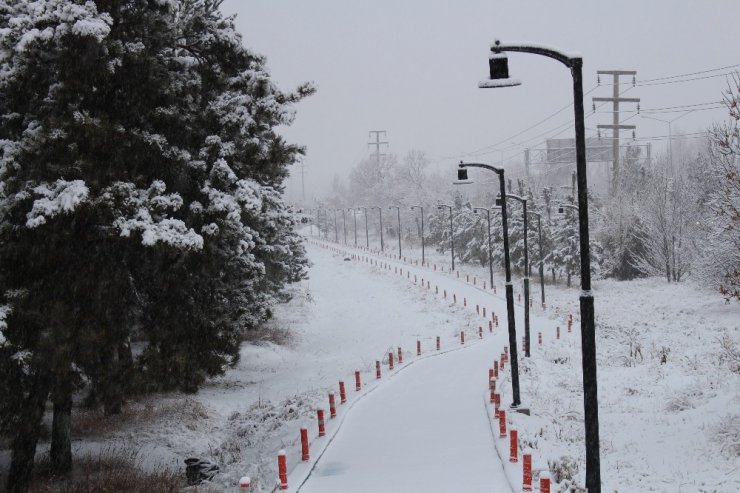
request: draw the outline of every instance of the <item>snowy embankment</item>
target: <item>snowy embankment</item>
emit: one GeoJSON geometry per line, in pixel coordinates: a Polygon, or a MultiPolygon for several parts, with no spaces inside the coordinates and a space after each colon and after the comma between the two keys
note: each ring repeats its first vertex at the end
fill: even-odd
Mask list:
{"type": "MultiPolygon", "coordinates": [[[[674,491],[723,492],[740,491],[740,364],[738,357],[740,310],[736,303],[727,304],[717,295],[690,284],[669,285],[657,278],[631,282],[595,282],[596,298],[602,476],[604,491],[674,491]]],[[[565,313],[573,313],[575,320],[572,334],[567,333],[566,324],[561,324],[561,340],[535,319],[532,324],[532,358],[520,358],[523,405],[532,409],[532,416],[513,415],[521,447],[545,461],[558,485],[553,491],[569,491],[570,486],[582,485],[584,476],[583,413],[577,290],[548,287],[548,315],[556,321],[565,313]],[[536,346],[537,334],[544,331],[545,344],[540,348],[536,346]]],[[[457,277],[448,275],[447,289],[459,290],[457,277]]],[[[382,255],[390,265],[409,265],[382,255]]],[[[442,265],[430,273],[426,277],[439,276],[442,265]]],[[[523,325],[517,320],[517,332],[521,337],[523,325]]]]}

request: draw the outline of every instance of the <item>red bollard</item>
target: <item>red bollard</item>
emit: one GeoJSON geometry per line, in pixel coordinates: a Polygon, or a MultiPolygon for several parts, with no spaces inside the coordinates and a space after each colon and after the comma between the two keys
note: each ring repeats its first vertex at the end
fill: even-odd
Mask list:
{"type": "Polygon", "coordinates": [[[440,336],[437,336],[436,339],[436,350],[440,351],[440,336]]]}
{"type": "Polygon", "coordinates": [[[496,411],[498,411],[500,406],[500,394],[496,393],[494,393],[494,406],[496,411]]]}
{"type": "Polygon", "coordinates": [[[330,418],[333,418],[332,419],[336,417],[336,413],[335,394],[331,391],[328,396],[329,400],[330,418]]]}
{"type": "Polygon", "coordinates": [[[443,292],[443,298],[446,299],[447,297],[446,288],[443,292]]]}
{"type": "Polygon", "coordinates": [[[499,409],[499,426],[500,438],[504,438],[507,436],[506,429],[506,414],[505,410],[501,409],[499,409]]]}
{"type": "Polygon", "coordinates": [[[469,276],[470,275],[466,274],[466,282],[469,282],[469,276]]]}
{"type": "Polygon", "coordinates": [[[510,462],[514,463],[518,463],[518,432],[514,429],[510,429],[510,462]]]}
{"type": "Polygon", "coordinates": [[[540,493],[550,493],[550,478],[545,474],[547,473],[540,473],[540,493]]]}
{"type": "Polygon", "coordinates": [[[568,325],[567,329],[568,333],[571,333],[572,331],[572,319],[569,319],[568,321],[568,325]]]}
{"type": "Polygon", "coordinates": [[[357,370],[355,372],[355,385],[356,391],[360,391],[361,389],[361,381],[360,372],[361,371],[357,370]]]}
{"type": "Polygon", "coordinates": [[[417,341],[416,347],[417,349],[417,356],[420,356],[421,354],[421,343],[418,339],[417,341]]]}
{"type": "Polygon", "coordinates": [[[482,326],[479,326],[479,338],[482,339],[483,337],[483,331],[482,326]]]}
{"type": "Polygon", "coordinates": [[[400,347],[397,348],[398,356],[398,363],[400,366],[403,362],[403,359],[402,348],[400,347]]]}
{"type": "Polygon", "coordinates": [[[482,315],[484,319],[486,316],[486,309],[484,306],[482,309],[482,315]]]}
{"type": "Polygon", "coordinates": [[[500,326],[499,325],[499,319],[496,315],[495,322],[496,327],[500,326]]]}
{"type": "Polygon", "coordinates": [[[508,360],[509,351],[508,350],[508,346],[504,346],[504,354],[507,360],[508,360]]]}
{"type": "Polygon", "coordinates": [[[532,458],[531,454],[523,454],[523,491],[527,492],[532,490],[532,458]]]}
{"type": "Polygon", "coordinates": [[[557,326],[556,331],[556,339],[560,339],[560,328],[561,327],[557,326]]]}
{"type": "Polygon", "coordinates": [[[538,334],[538,342],[539,346],[542,346],[542,334],[540,331],[538,334]]]}
{"type": "Polygon", "coordinates": [[[489,381],[490,383],[490,380],[495,378],[494,375],[494,370],[493,368],[489,368],[488,371],[488,375],[489,381]]]}
{"type": "Polygon", "coordinates": [[[243,476],[239,481],[239,485],[240,489],[249,489],[251,485],[251,478],[247,476],[243,476]]]}
{"type": "Polygon", "coordinates": [[[389,370],[393,370],[394,368],[394,357],[393,352],[389,352],[389,370]]]}
{"type": "Polygon", "coordinates": [[[489,334],[490,333],[492,333],[493,327],[493,323],[492,321],[488,321],[489,334]]]}
{"type": "Polygon", "coordinates": [[[495,402],[496,388],[496,380],[492,378],[489,381],[490,402],[490,403],[494,404],[495,402]]]}
{"type": "Polygon", "coordinates": [[[456,304],[456,294],[453,293],[453,303],[456,304]]]}
{"type": "Polygon", "coordinates": [[[532,298],[530,298],[529,303],[530,308],[534,307],[533,306],[533,302],[532,298]]]}
{"type": "Polygon", "coordinates": [[[325,431],[324,410],[322,409],[318,409],[317,411],[318,423],[318,436],[321,437],[325,436],[325,431]]]}
{"type": "Polygon", "coordinates": [[[278,464],[279,486],[279,490],[288,490],[287,473],[287,467],[286,454],[285,450],[280,450],[278,454],[278,464]]]}
{"type": "Polygon", "coordinates": [[[497,378],[498,378],[499,369],[499,365],[498,361],[494,361],[494,369],[493,367],[494,373],[494,377],[497,378]]]}
{"type": "Polygon", "coordinates": [[[346,393],[345,386],[344,382],[340,380],[339,383],[340,399],[340,403],[345,405],[346,401],[346,393]]]}
{"type": "Polygon", "coordinates": [[[464,331],[461,331],[460,334],[460,338],[461,344],[464,344],[465,342],[465,335],[464,331]]]}
{"type": "Polygon", "coordinates": [[[438,294],[438,287],[439,286],[435,285],[435,294],[438,294]]]}
{"type": "Polygon", "coordinates": [[[464,307],[467,307],[467,302],[465,297],[464,300],[464,307]]]}
{"type": "Polygon", "coordinates": [[[480,314],[480,309],[479,305],[476,304],[476,314],[480,314]]]}
{"type": "Polygon", "coordinates": [[[308,461],[310,458],[309,451],[308,432],[307,428],[303,427],[300,430],[301,445],[302,455],[302,461],[308,461]]]}
{"type": "Polygon", "coordinates": [[[376,360],[376,379],[380,379],[381,377],[381,362],[376,360]]]}

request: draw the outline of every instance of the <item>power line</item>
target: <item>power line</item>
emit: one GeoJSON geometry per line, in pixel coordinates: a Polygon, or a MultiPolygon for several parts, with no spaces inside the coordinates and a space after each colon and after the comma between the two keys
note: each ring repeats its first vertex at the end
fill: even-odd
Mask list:
{"type": "Polygon", "coordinates": [[[685,77],[719,71],[737,67],[740,67],[740,64],[735,64],[722,67],[695,72],[675,75],[655,78],[649,79],[640,79],[639,83],[652,82],[685,77]]]}
{"type": "Polygon", "coordinates": [[[641,87],[651,86],[672,84],[681,83],[699,80],[709,79],[719,77],[728,76],[733,74],[733,71],[724,73],[706,76],[677,80],[671,80],[660,82],[641,83],[637,83],[636,86],[641,87]]]}

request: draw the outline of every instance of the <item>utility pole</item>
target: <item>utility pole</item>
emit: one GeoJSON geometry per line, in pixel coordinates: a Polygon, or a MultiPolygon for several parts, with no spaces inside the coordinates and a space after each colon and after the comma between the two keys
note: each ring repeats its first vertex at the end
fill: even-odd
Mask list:
{"type": "Polygon", "coordinates": [[[384,130],[374,130],[369,132],[371,136],[375,133],[375,142],[369,142],[368,145],[371,146],[375,146],[375,150],[376,164],[379,165],[380,163],[380,157],[386,155],[380,153],[380,149],[382,145],[388,146],[388,141],[380,141],[381,134],[385,137],[386,131],[384,130]]]}
{"type": "Polygon", "coordinates": [[[611,75],[613,80],[613,93],[612,97],[593,97],[594,109],[596,102],[613,102],[613,113],[612,124],[601,124],[597,125],[597,129],[612,129],[613,163],[611,177],[611,182],[608,187],[610,196],[613,192],[613,187],[617,186],[619,174],[619,130],[635,130],[636,125],[624,125],[619,123],[619,107],[620,103],[638,103],[638,112],[639,108],[640,98],[628,98],[620,97],[620,76],[632,76],[634,86],[636,71],[622,70],[598,70],[597,77],[604,75],[611,75]]]}
{"type": "Polygon", "coordinates": [[[304,170],[308,166],[304,164],[303,160],[300,160],[298,165],[299,165],[301,171],[301,175],[302,197],[302,203],[305,204],[305,183],[304,170]]]}

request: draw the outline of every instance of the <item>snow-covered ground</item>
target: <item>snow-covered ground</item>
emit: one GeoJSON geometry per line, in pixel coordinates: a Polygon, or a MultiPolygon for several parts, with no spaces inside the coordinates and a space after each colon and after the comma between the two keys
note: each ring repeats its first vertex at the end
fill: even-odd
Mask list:
{"type": "MultiPolygon", "coordinates": [[[[214,488],[233,491],[242,474],[253,477],[252,491],[270,491],[274,485],[278,449],[287,449],[292,488],[299,486],[312,466],[316,475],[305,483],[305,491],[329,492],[333,481],[344,491],[360,491],[368,474],[382,481],[382,491],[418,491],[403,484],[413,474],[457,486],[450,491],[475,491],[474,484],[499,481],[495,475],[501,464],[492,454],[488,470],[477,470],[492,441],[503,451],[483,416],[487,368],[505,343],[506,321],[501,277],[496,275],[497,295],[480,287],[488,275],[487,267],[460,266],[460,279],[441,270],[448,257],[427,250],[427,259],[438,264],[437,271],[381,256],[371,257],[391,266],[387,270],[363,261],[346,261],[347,254],[309,245],[310,279],[295,286],[293,301],[275,308],[274,326],[288,343],[281,346],[267,340],[243,345],[239,365],[208,384],[196,396],[168,395],[132,404],[145,418],[110,421],[105,434],[77,434],[76,451],[115,446],[139,449],[142,466],[169,465],[180,468],[188,456],[209,457],[220,464],[222,472],[213,479],[214,488]],[[461,415],[456,425],[476,437],[460,449],[447,435],[428,432],[429,421],[441,420],[458,402],[482,413],[461,415]],[[345,381],[350,402],[339,406],[339,419],[329,420],[327,439],[316,440],[316,408],[328,409],[327,393],[336,391],[339,378],[345,381]],[[307,426],[312,436],[312,462],[300,465],[299,427],[307,426]],[[401,346],[408,365],[388,379],[387,354],[401,346]],[[500,327],[477,342],[477,326],[485,327],[492,310],[500,316],[500,327]],[[351,446],[374,438],[387,455],[367,458],[369,445],[351,446]],[[415,452],[427,469],[409,470],[401,459],[415,452]],[[353,370],[362,370],[363,391],[354,392],[353,370]],[[383,360],[383,380],[374,380],[374,360],[383,360]],[[439,334],[445,354],[428,357],[439,334]],[[436,401],[440,404],[422,420],[411,419],[436,401]],[[455,456],[441,456],[434,450],[448,442],[455,456]],[[422,340],[424,360],[414,358],[416,340],[422,340]],[[459,350],[459,330],[467,331],[466,349],[459,350]],[[399,428],[374,430],[369,420],[399,428]],[[487,319],[475,314],[475,304],[487,308],[487,319]],[[421,277],[430,283],[430,289],[420,288],[421,277]],[[477,385],[476,401],[468,402],[477,385]],[[460,371],[444,371],[451,365],[460,371]]],[[[687,282],[671,286],[657,278],[632,282],[599,281],[595,283],[603,492],[734,492],[740,490],[740,307],[687,282]]],[[[522,400],[532,415],[508,414],[518,431],[522,453],[532,453],[536,469],[549,468],[559,483],[552,491],[569,491],[569,484],[584,484],[583,417],[577,289],[547,285],[547,310],[532,308],[532,358],[520,358],[522,400]],[[565,319],[570,312],[575,318],[573,333],[567,334],[565,319]],[[536,345],[538,331],[543,333],[543,348],[536,345]],[[555,326],[561,326],[561,340],[555,340],[555,326]]],[[[500,382],[505,404],[511,400],[507,369],[500,382]]],[[[523,332],[521,303],[517,303],[518,344],[523,332]]],[[[533,299],[540,300],[537,277],[532,282],[533,299]]],[[[504,465],[511,482],[517,483],[510,464],[504,465]]],[[[342,251],[367,254],[344,246],[342,251]]]]}

